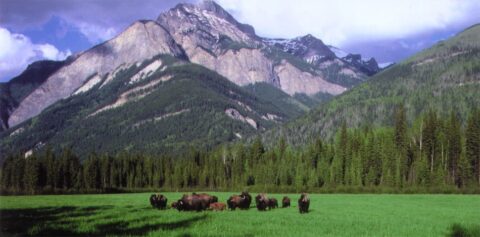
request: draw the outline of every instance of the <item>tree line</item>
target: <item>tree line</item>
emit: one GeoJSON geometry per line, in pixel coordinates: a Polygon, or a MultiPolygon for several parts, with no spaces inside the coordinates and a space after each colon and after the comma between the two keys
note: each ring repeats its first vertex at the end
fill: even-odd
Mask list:
{"type": "Polygon", "coordinates": [[[466,122],[461,121],[455,113],[442,117],[433,109],[408,125],[404,106],[398,106],[395,111],[392,126],[375,128],[368,126],[349,130],[344,122],[333,140],[325,141],[319,139],[304,147],[290,147],[282,137],[274,147],[266,148],[258,137],[250,144],[237,144],[225,145],[210,151],[203,151],[192,148],[181,156],[135,154],[121,153],[114,155],[92,153],[83,161],[68,148],[59,153],[55,153],[48,149],[41,153],[36,153],[26,158],[22,155],[11,155],[3,162],[0,177],[2,193],[96,192],[159,190],[173,191],[194,190],[239,190],[289,192],[299,191],[320,192],[360,192],[364,191],[395,192],[478,192],[480,185],[480,110],[471,110],[466,122]]]}

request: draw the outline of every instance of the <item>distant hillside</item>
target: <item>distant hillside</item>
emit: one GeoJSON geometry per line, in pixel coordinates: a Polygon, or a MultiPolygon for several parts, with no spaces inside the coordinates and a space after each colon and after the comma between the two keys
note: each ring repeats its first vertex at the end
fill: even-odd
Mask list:
{"type": "Polygon", "coordinates": [[[464,120],[471,108],[480,106],[480,26],[476,25],[460,33],[456,36],[446,41],[441,42],[401,63],[392,66],[374,76],[366,82],[335,98],[328,103],[313,110],[306,115],[290,123],[279,129],[269,132],[264,136],[265,140],[276,139],[280,136],[285,135],[291,143],[298,144],[306,143],[315,137],[331,138],[334,132],[339,128],[342,121],[346,121],[348,126],[358,127],[362,125],[390,125],[394,106],[403,103],[407,110],[407,118],[412,119],[420,114],[424,114],[430,109],[436,109],[439,113],[444,114],[454,111],[464,120]]]}

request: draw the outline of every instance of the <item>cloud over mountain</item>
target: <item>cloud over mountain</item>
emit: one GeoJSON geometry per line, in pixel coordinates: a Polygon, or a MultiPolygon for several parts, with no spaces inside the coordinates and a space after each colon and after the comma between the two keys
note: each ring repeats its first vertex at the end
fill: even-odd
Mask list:
{"type": "Polygon", "coordinates": [[[70,50],[65,51],[61,51],[51,44],[33,44],[30,39],[24,35],[13,33],[6,29],[0,27],[0,45],[2,46],[2,50],[0,50],[0,73],[1,77],[10,78],[14,76],[20,71],[25,69],[32,62],[43,59],[58,60],[63,60],[71,54],[70,50]]]}
{"type": "Polygon", "coordinates": [[[304,0],[288,1],[266,0],[261,1],[253,0],[218,0],[218,2],[234,15],[239,21],[251,24],[255,27],[259,34],[271,37],[290,37],[310,33],[321,39],[326,43],[341,46],[363,41],[402,38],[437,29],[443,29],[460,24],[464,27],[480,21],[480,0],[465,0],[461,1],[451,0],[406,0],[402,1],[384,0],[367,0],[363,1],[351,0],[338,1],[320,0],[304,0]]]}

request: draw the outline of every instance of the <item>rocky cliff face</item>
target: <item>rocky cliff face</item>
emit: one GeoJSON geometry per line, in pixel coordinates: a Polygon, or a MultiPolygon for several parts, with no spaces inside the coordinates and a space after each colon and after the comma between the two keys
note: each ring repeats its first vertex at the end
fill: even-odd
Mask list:
{"type": "Polygon", "coordinates": [[[304,93],[308,95],[312,95],[320,92],[329,94],[336,95],[343,93],[347,89],[343,87],[329,82],[325,80],[319,76],[315,76],[307,72],[303,72],[289,63],[285,60],[283,60],[280,65],[275,66],[275,73],[279,76],[280,80],[280,88],[288,94],[293,95],[296,93],[304,93]]]}
{"type": "MultiPolygon", "coordinates": [[[[331,83],[319,76],[310,72],[305,72],[291,65],[285,68],[285,63],[267,56],[264,49],[272,46],[264,42],[260,37],[256,36],[252,27],[239,23],[229,14],[214,2],[210,1],[205,1],[198,5],[181,4],[169,11],[160,15],[157,21],[166,27],[177,42],[182,46],[191,62],[197,63],[216,71],[238,85],[246,85],[259,82],[265,82],[277,86],[291,95],[298,93],[314,94],[321,91],[332,94],[337,94],[345,89],[338,89],[339,86],[331,83]],[[296,85],[300,83],[305,83],[304,77],[308,77],[312,85],[296,85]],[[326,85],[321,88],[315,85],[326,85]]],[[[322,49],[320,45],[312,42],[305,51],[314,51],[329,50],[326,46],[322,49]]],[[[331,51],[329,55],[334,55],[331,51]]]]}
{"type": "Polygon", "coordinates": [[[153,21],[137,21],[122,33],[113,39],[95,47],[79,55],[70,63],[59,70],[49,77],[46,81],[23,100],[15,111],[10,116],[8,122],[9,126],[13,126],[40,113],[45,108],[59,100],[68,97],[78,88],[82,86],[87,79],[96,74],[102,77],[116,68],[123,64],[131,64],[148,59],[159,54],[168,54],[180,57],[183,55],[182,49],[178,47],[168,32],[161,26],[153,21]]]}

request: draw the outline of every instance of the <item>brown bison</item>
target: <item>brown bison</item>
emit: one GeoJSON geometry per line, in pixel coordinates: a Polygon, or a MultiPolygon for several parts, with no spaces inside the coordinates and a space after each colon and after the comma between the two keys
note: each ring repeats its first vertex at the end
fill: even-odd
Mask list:
{"type": "Polygon", "coordinates": [[[270,198],[269,201],[268,205],[269,209],[279,208],[278,207],[278,202],[276,198],[270,198]]]}
{"type": "Polygon", "coordinates": [[[250,208],[251,200],[252,200],[251,195],[247,192],[243,192],[239,195],[234,195],[230,197],[227,201],[227,204],[229,209],[234,210],[237,208],[244,209],[242,210],[248,209],[250,208]]]}
{"type": "Polygon", "coordinates": [[[152,206],[153,207],[159,209],[164,209],[166,208],[168,199],[163,195],[161,194],[152,194],[150,197],[150,203],[152,206]]]}
{"type": "Polygon", "coordinates": [[[216,196],[212,196],[207,194],[198,194],[194,193],[191,195],[183,195],[183,197],[177,201],[177,205],[176,206],[177,210],[182,211],[201,211],[205,210],[209,207],[211,203],[214,203],[218,201],[218,199],[216,196]]]}
{"type": "Polygon", "coordinates": [[[205,201],[209,204],[213,203],[218,202],[218,197],[204,193],[198,194],[194,193],[191,195],[195,195],[201,199],[205,201]]]}
{"type": "Polygon", "coordinates": [[[256,202],[256,206],[259,211],[265,211],[269,205],[269,201],[270,201],[264,193],[260,193],[262,194],[258,194],[255,198],[256,202]]]}
{"type": "Polygon", "coordinates": [[[282,208],[290,207],[290,202],[291,202],[290,198],[289,198],[286,196],[284,196],[282,200],[282,208]]]}
{"type": "Polygon", "coordinates": [[[300,213],[308,213],[309,206],[310,202],[310,200],[307,193],[302,193],[298,201],[298,205],[300,213]]]}
{"type": "Polygon", "coordinates": [[[226,204],[217,202],[213,203],[211,203],[209,207],[209,210],[218,211],[222,211],[226,209],[226,204]]]}
{"type": "Polygon", "coordinates": [[[173,203],[172,201],[171,208],[176,209],[178,204],[177,200],[176,202],[175,200],[173,203]]]}

